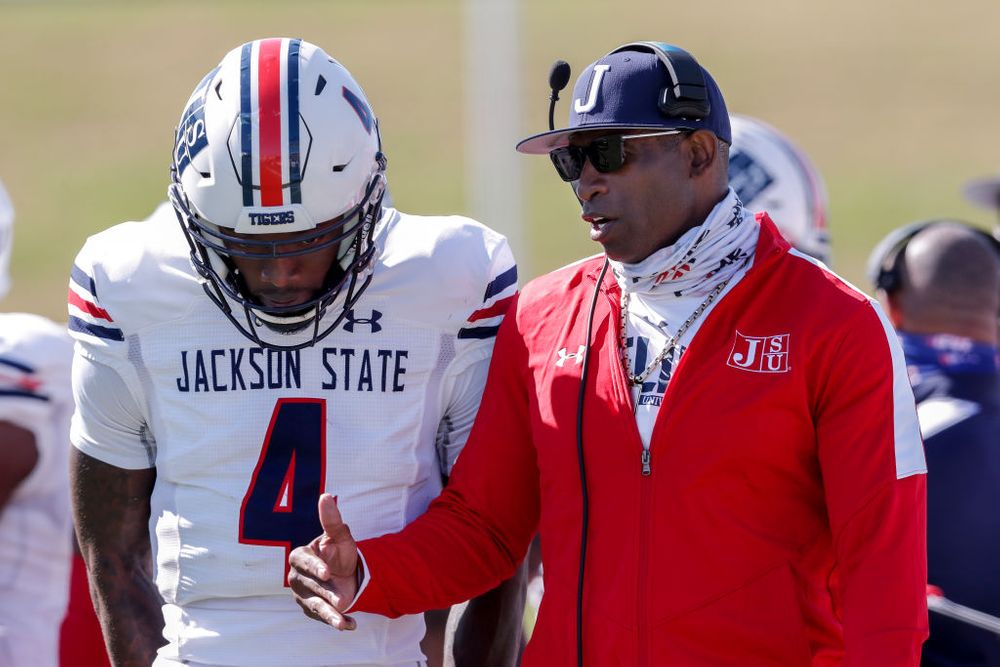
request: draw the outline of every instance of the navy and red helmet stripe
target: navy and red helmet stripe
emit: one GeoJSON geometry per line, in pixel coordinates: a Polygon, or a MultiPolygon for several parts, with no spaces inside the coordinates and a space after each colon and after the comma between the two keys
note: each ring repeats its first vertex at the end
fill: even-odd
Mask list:
{"type": "Polygon", "coordinates": [[[240,134],[241,148],[240,171],[244,206],[276,206],[301,204],[301,166],[299,123],[299,55],[301,40],[274,38],[244,44],[241,56],[240,85],[240,134]],[[255,172],[259,179],[259,202],[255,202],[254,188],[255,172]]]}

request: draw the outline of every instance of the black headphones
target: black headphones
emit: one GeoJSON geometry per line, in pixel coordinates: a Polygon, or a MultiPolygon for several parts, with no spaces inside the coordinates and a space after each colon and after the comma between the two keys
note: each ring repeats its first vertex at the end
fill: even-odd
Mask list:
{"type": "Polygon", "coordinates": [[[961,225],[979,234],[988,241],[1000,258],[1000,241],[985,230],[960,220],[943,218],[918,221],[893,230],[877,244],[869,257],[866,268],[866,274],[870,282],[877,288],[891,294],[902,286],[903,257],[908,243],[923,230],[934,225],[944,223],[961,225]]]}
{"type": "Polygon", "coordinates": [[[692,119],[702,119],[710,114],[711,109],[706,82],[702,68],[691,54],[681,48],[661,42],[642,41],[624,44],[609,53],[615,53],[626,51],[643,51],[653,53],[666,68],[672,84],[665,87],[659,92],[658,105],[662,113],[668,117],[680,117],[692,119]]]}

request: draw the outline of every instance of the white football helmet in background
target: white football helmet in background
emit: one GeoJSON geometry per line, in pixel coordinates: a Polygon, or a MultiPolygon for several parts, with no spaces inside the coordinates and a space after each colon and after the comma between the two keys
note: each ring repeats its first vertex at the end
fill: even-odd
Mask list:
{"type": "Polygon", "coordinates": [[[828,202],[826,190],[821,176],[809,158],[776,129],[758,120],[746,116],[731,114],[732,142],[730,150],[729,169],[729,181],[746,208],[753,212],[766,211],[784,236],[794,247],[826,263],[830,262],[830,240],[827,226],[828,202]]]}
{"type": "Polygon", "coordinates": [[[2,182],[0,182],[0,300],[9,292],[11,282],[9,271],[9,266],[12,248],[14,212],[13,206],[2,182]]]}
{"type": "Polygon", "coordinates": [[[242,333],[261,346],[294,350],[316,342],[333,330],[367,285],[373,252],[372,229],[381,214],[386,162],[381,150],[377,121],[361,88],[346,69],[317,46],[298,39],[278,38],[251,41],[233,50],[198,84],[185,107],[176,134],[169,195],[191,246],[193,263],[205,282],[205,291],[242,333]],[[301,255],[339,244],[337,256],[320,294],[305,304],[278,307],[259,304],[247,290],[229,257],[263,258],[301,255]],[[304,342],[266,332],[295,333],[311,328],[313,334],[304,342]],[[343,290],[347,295],[336,309],[331,307],[343,290]]]}

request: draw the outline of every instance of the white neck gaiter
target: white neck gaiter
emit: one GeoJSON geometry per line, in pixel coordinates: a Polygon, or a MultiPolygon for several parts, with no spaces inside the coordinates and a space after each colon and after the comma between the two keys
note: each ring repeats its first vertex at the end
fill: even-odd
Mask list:
{"type": "Polygon", "coordinates": [[[704,223],[687,231],[672,245],[656,251],[640,262],[631,264],[611,260],[610,265],[621,288],[633,293],[669,292],[678,297],[689,295],[707,295],[715,285],[730,277],[751,257],[756,245],[759,229],[752,215],[744,209],[734,191],[730,189],[726,197],[715,206],[704,223]]]}
{"type": "Polygon", "coordinates": [[[643,374],[666,347],[684,324],[721,282],[726,281],[725,287],[683,333],[675,346],[645,378],[643,384],[630,386],[638,428],[644,447],[648,448],[659,407],[673,373],[687,347],[710,312],[742,278],[752,262],[759,234],[759,227],[751,214],[745,209],[732,190],[712,211],[703,224],[685,232],[675,244],[657,251],[641,262],[630,264],[610,261],[614,274],[628,301],[624,340],[629,366],[626,376],[643,374]]]}

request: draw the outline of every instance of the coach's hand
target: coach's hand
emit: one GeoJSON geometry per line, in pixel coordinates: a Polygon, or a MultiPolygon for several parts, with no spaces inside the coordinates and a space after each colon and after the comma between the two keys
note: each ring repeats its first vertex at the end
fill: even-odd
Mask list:
{"type": "Polygon", "coordinates": [[[358,592],[358,556],[356,544],[347,525],[343,522],[335,498],[328,494],[322,494],[318,504],[319,516],[324,532],[308,545],[294,549],[290,556],[289,583],[296,601],[307,616],[326,623],[340,630],[353,630],[357,627],[354,619],[342,613],[351,603],[358,592]]]}

